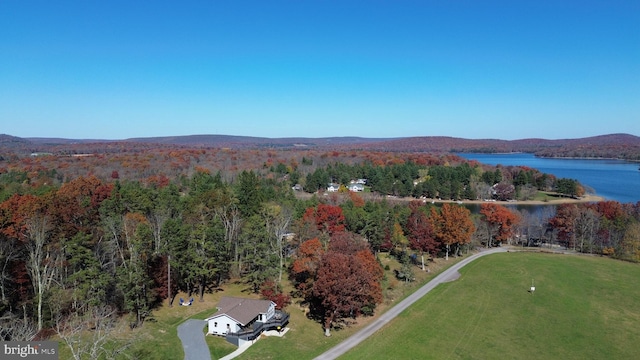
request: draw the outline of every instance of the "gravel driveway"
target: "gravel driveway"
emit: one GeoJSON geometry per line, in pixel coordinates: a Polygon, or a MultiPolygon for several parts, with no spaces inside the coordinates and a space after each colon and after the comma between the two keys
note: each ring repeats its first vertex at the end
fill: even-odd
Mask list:
{"type": "Polygon", "coordinates": [[[186,321],[178,326],[178,334],[183,346],[185,354],[185,360],[211,360],[210,352],[205,340],[203,330],[207,321],[195,319],[191,319],[186,321]]]}

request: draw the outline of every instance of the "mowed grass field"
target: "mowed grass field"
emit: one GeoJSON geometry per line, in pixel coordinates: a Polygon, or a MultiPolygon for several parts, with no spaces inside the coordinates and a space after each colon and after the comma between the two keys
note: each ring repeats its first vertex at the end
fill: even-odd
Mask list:
{"type": "MultiPolygon", "coordinates": [[[[295,303],[285,309],[291,315],[288,334],[281,338],[264,338],[254,344],[236,359],[243,360],[262,360],[267,359],[290,360],[312,359],[349,337],[374,320],[374,317],[362,317],[355,320],[350,319],[351,324],[339,330],[331,330],[331,337],[325,337],[321,324],[306,317],[305,313],[299,305],[295,303]]],[[[423,272],[417,267],[413,269],[416,277],[416,282],[406,284],[394,278],[393,269],[400,269],[400,264],[386,253],[380,253],[378,256],[383,266],[388,265],[390,269],[386,271],[387,279],[383,285],[387,300],[376,308],[376,315],[379,315],[393,306],[448,267],[463,259],[461,258],[452,258],[448,261],[441,259],[429,263],[430,273],[423,272]]]]}
{"type": "Polygon", "coordinates": [[[458,280],[439,286],[380,331],[344,355],[341,359],[640,359],[640,265],[598,257],[533,253],[510,252],[483,257],[464,267],[458,280]],[[537,290],[532,294],[528,292],[533,279],[537,290]]]}

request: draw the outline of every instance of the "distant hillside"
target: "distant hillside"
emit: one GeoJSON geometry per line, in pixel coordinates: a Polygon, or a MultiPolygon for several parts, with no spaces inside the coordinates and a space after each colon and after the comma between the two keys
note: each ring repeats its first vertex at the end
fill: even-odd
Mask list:
{"type": "Polygon", "coordinates": [[[185,146],[242,148],[253,147],[302,147],[342,146],[346,146],[371,143],[372,142],[387,141],[391,139],[348,137],[307,138],[302,137],[288,138],[272,138],[243,136],[223,135],[189,135],[187,136],[138,138],[125,139],[129,142],[167,144],[172,144],[185,146]]]}
{"type": "Polygon", "coordinates": [[[5,134],[0,134],[0,147],[7,147],[24,145],[29,143],[29,141],[25,139],[5,134]]]}
{"type": "Polygon", "coordinates": [[[362,148],[374,150],[421,152],[468,152],[499,153],[520,152],[533,153],[538,156],[549,157],[577,157],[600,158],[613,158],[640,161],[640,137],[627,134],[611,134],[592,137],[572,139],[560,139],[556,140],[538,139],[505,140],[493,139],[466,139],[450,137],[421,137],[403,138],[365,144],[362,148]]]}
{"type": "Polygon", "coordinates": [[[511,140],[489,139],[468,139],[438,136],[395,138],[330,137],[320,138],[274,138],[222,135],[200,135],[136,138],[117,140],[67,139],[55,138],[20,138],[8,135],[0,135],[0,150],[18,153],[43,152],[62,153],[110,153],[126,151],[143,151],[154,148],[214,148],[245,149],[289,149],[356,150],[401,152],[431,152],[435,153],[458,152],[479,152],[490,153],[525,152],[547,157],[569,157],[614,158],[640,161],[640,137],[628,134],[611,134],[585,138],[551,140],[545,139],[529,139],[511,140]]]}

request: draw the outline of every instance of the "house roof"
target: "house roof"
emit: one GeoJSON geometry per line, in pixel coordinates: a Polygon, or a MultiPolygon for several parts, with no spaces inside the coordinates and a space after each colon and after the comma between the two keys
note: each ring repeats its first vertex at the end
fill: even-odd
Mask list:
{"type": "Polygon", "coordinates": [[[269,300],[261,300],[231,297],[222,297],[217,305],[218,311],[207,319],[211,319],[222,315],[226,315],[232,318],[244,326],[246,324],[252,321],[258,315],[262,313],[267,313],[270,307],[274,303],[269,300]]]}

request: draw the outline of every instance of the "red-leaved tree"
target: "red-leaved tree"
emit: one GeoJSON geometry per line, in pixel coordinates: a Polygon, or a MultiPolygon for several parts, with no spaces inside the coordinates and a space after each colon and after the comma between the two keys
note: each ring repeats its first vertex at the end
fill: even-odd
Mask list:
{"type": "Polygon", "coordinates": [[[326,336],[330,336],[330,329],[335,322],[347,317],[356,317],[360,315],[373,313],[376,305],[382,301],[382,292],[380,282],[383,276],[383,271],[364,240],[352,234],[342,233],[337,236],[332,237],[329,249],[322,258],[315,282],[313,286],[313,298],[312,304],[317,307],[313,309],[323,320],[323,325],[326,336]]]}
{"type": "Polygon", "coordinates": [[[316,208],[308,208],[305,212],[303,219],[315,223],[318,230],[331,235],[345,230],[345,218],[342,211],[342,208],[336,205],[319,204],[316,208]]]}
{"type": "Polygon", "coordinates": [[[513,234],[513,226],[518,223],[519,219],[518,216],[505,207],[501,205],[490,203],[482,203],[480,213],[487,225],[488,233],[487,247],[492,247],[496,243],[500,243],[509,240],[513,234]]]}
{"type": "Polygon", "coordinates": [[[557,207],[555,216],[550,219],[549,223],[557,232],[558,240],[563,243],[567,247],[575,247],[575,223],[579,213],[578,209],[576,204],[562,204],[557,207]]]}
{"type": "Polygon", "coordinates": [[[405,226],[407,230],[406,238],[407,236],[411,249],[430,254],[431,256],[435,257],[438,251],[439,244],[435,239],[431,223],[425,212],[423,211],[423,207],[419,201],[412,201],[409,206],[411,212],[408,218],[405,226]]]}
{"type": "Polygon", "coordinates": [[[293,280],[297,290],[300,291],[301,296],[306,299],[310,298],[313,286],[322,257],[324,255],[325,251],[322,244],[318,238],[304,241],[299,247],[290,271],[292,280],[293,280]]]}

